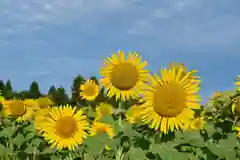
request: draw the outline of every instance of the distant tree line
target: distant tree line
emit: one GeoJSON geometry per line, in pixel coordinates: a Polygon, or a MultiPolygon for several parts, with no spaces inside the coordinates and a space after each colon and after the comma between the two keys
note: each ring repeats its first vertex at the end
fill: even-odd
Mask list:
{"type": "MultiPolygon", "coordinates": [[[[31,98],[32,99],[36,99],[43,96],[49,96],[56,105],[60,105],[69,104],[77,106],[83,106],[90,105],[88,101],[83,100],[79,95],[80,89],[80,85],[84,83],[85,81],[84,77],[80,75],[79,75],[73,80],[71,88],[71,96],[68,96],[68,95],[65,90],[62,86],[58,87],[54,86],[55,85],[50,86],[47,94],[44,94],[40,92],[39,85],[37,81],[33,81],[30,85],[28,90],[17,91],[13,90],[11,81],[7,79],[6,84],[4,81],[0,80],[0,89],[1,95],[7,99],[27,99],[31,98]]],[[[104,96],[104,90],[105,89],[101,88],[99,96],[97,98],[96,102],[100,101],[104,101],[108,99],[104,96]]],[[[99,83],[96,77],[92,76],[90,79],[94,80],[97,84],[99,83]]]]}

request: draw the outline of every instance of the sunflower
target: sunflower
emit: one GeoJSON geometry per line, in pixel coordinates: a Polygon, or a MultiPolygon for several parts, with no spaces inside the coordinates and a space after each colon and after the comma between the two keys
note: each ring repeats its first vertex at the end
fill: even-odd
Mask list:
{"type": "Polygon", "coordinates": [[[100,103],[96,108],[96,116],[95,120],[98,120],[102,118],[103,117],[111,115],[113,113],[113,109],[112,105],[111,105],[107,103],[100,103]]]}
{"type": "Polygon", "coordinates": [[[235,84],[238,91],[240,91],[240,75],[239,75],[236,80],[235,84]]]}
{"type": "Polygon", "coordinates": [[[239,116],[240,114],[240,97],[235,97],[237,98],[233,99],[232,108],[231,106],[232,112],[233,114],[239,116]]]}
{"type": "Polygon", "coordinates": [[[36,119],[36,123],[42,131],[41,132],[45,140],[46,140],[50,143],[52,148],[57,148],[58,150],[62,150],[63,148],[67,148],[70,150],[74,150],[78,145],[83,143],[84,137],[85,139],[87,135],[86,130],[88,129],[89,125],[86,119],[86,115],[83,115],[83,111],[81,110],[76,111],[76,107],[72,108],[71,106],[67,105],[66,106],[54,107],[50,108],[49,113],[50,116],[42,115],[44,118],[38,118],[36,119]],[[38,121],[38,119],[45,119],[45,121],[38,121]]]}
{"type": "Polygon", "coordinates": [[[141,110],[138,105],[136,105],[136,104],[132,106],[127,110],[126,115],[126,119],[132,124],[134,124],[141,120],[141,110]]]}
{"type": "Polygon", "coordinates": [[[238,126],[234,126],[232,130],[238,131],[237,132],[237,136],[240,136],[240,127],[238,126]]]}
{"type": "Polygon", "coordinates": [[[25,105],[31,107],[36,110],[38,107],[38,102],[34,99],[26,99],[23,101],[25,105]]]}
{"type": "Polygon", "coordinates": [[[40,97],[37,99],[38,107],[41,108],[46,108],[46,107],[54,105],[53,101],[48,97],[40,97]]]}
{"type": "Polygon", "coordinates": [[[20,100],[15,100],[15,99],[13,100],[7,100],[3,101],[3,112],[6,117],[10,116],[16,119],[17,122],[21,122],[23,121],[32,119],[33,114],[34,112],[34,108],[31,106],[26,105],[24,101],[20,100]]]}
{"type": "Polygon", "coordinates": [[[191,109],[200,109],[200,97],[197,93],[199,89],[199,81],[196,81],[194,74],[198,71],[192,70],[188,72],[182,68],[174,65],[169,68],[160,69],[161,77],[159,77],[156,73],[155,76],[151,76],[151,80],[148,85],[146,83],[145,89],[140,92],[146,102],[139,107],[142,109],[142,117],[143,121],[150,125],[150,128],[166,133],[175,129],[183,128],[185,124],[190,124],[191,120],[194,116],[194,111],[191,109]],[[183,77],[183,72],[186,73],[183,77]]]}
{"type": "Polygon", "coordinates": [[[47,108],[39,108],[36,110],[34,116],[35,114],[35,120],[34,122],[36,130],[40,133],[44,132],[44,126],[41,124],[45,124],[46,121],[52,118],[50,112],[51,112],[51,108],[49,107],[45,107],[47,108]]]}
{"type": "Polygon", "coordinates": [[[111,97],[116,96],[116,100],[117,99],[125,101],[131,99],[136,99],[140,96],[138,94],[139,90],[146,81],[148,81],[149,76],[149,72],[148,71],[144,69],[146,67],[147,63],[146,61],[142,62],[141,61],[142,58],[135,52],[130,52],[127,59],[125,59],[125,56],[123,51],[118,51],[118,56],[115,52],[111,57],[107,57],[104,61],[104,67],[101,68],[100,73],[103,78],[99,80],[101,81],[100,82],[107,91],[107,96],[111,98],[111,97]]]}
{"type": "MultiPolygon", "coordinates": [[[[169,67],[171,69],[175,68],[176,72],[177,71],[180,69],[182,69],[183,70],[181,74],[180,73],[180,77],[184,77],[188,72],[187,71],[187,66],[183,63],[174,62],[170,64],[169,67]]],[[[191,75],[194,76],[192,78],[192,82],[195,83],[200,83],[200,77],[195,75],[191,75]]],[[[189,78],[190,80],[190,77],[189,78]]]]}
{"type": "Polygon", "coordinates": [[[204,128],[205,120],[204,122],[204,117],[202,116],[198,117],[197,117],[193,119],[192,119],[191,123],[186,125],[185,128],[185,130],[190,130],[188,129],[197,130],[198,131],[203,129],[204,128]]]}
{"type": "Polygon", "coordinates": [[[99,86],[92,80],[87,80],[85,83],[80,86],[80,91],[81,89],[80,96],[89,101],[95,100],[96,98],[99,94],[99,86]]]}
{"type": "Polygon", "coordinates": [[[116,135],[115,134],[114,130],[111,125],[105,123],[94,121],[90,129],[90,136],[94,136],[101,133],[104,133],[109,134],[107,135],[112,138],[116,135]]]}

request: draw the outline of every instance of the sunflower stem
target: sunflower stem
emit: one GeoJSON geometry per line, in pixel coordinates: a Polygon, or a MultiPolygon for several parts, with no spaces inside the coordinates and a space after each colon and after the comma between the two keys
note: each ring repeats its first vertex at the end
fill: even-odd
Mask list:
{"type": "Polygon", "coordinates": [[[120,146],[119,148],[115,154],[116,160],[123,160],[123,156],[124,157],[122,153],[122,148],[120,146]]]}
{"type": "Polygon", "coordinates": [[[73,153],[69,152],[69,160],[73,160],[72,154],[73,153]]]}
{"type": "Polygon", "coordinates": [[[121,100],[118,104],[118,114],[119,112],[118,118],[118,122],[119,126],[122,126],[122,111],[123,103],[121,100]]]}

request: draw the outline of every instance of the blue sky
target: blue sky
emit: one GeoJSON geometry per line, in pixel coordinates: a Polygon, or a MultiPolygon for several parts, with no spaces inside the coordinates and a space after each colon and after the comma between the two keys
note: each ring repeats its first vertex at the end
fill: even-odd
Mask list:
{"type": "Polygon", "coordinates": [[[78,74],[81,74],[87,78],[92,75],[98,75],[98,69],[101,65],[104,57],[119,49],[126,51],[139,51],[149,64],[149,69],[157,72],[162,67],[173,61],[185,62],[189,68],[197,68],[200,72],[202,79],[202,88],[200,93],[204,97],[208,95],[213,91],[220,90],[232,89],[235,78],[240,72],[240,0],[234,0],[124,0],[27,0],[23,1],[9,0],[0,0],[0,53],[1,57],[0,70],[0,78],[4,80],[11,79],[15,90],[27,89],[32,80],[38,80],[42,92],[47,92],[49,86],[53,84],[57,86],[63,85],[69,92],[73,78],[78,74]]]}

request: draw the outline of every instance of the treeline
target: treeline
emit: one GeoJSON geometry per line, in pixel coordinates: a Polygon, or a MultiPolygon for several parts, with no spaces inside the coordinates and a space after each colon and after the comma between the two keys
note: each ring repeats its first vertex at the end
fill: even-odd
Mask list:
{"type": "MultiPolygon", "coordinates": [[[[82,99],[79,95],[80,89],[80,85],[84,83],[86,81],[83,76],[79,75],[73,80],[71,88],[71,96],[68,96],[68,95],[65,90],[62,86],[58,87],[54,86],[55,85],[50,86],[47,94],[45,94],[41,93],[38,82],[37,81],[33,81],[30,85],[28,90],[19,91],[15,91],[12,87],[12,84],[10,80],[8,80],[5,82],[1,80],[0,81],[0,89],[1,95],[7,99],[30,99],[28,98],[36,99],[40,97],[47,96],[51,98],[53,102],[57,105],[71,104],[76,106],[89,105],[89,102],[86,101],[82,99]]],[[[100,93],[95,102],[110,100],[105,97],[103,88],[101,88],[100,93]]],[[[94,80],[98,85],[99,83],[96,77],[92,76],[90,79],[94,80]]]]}

